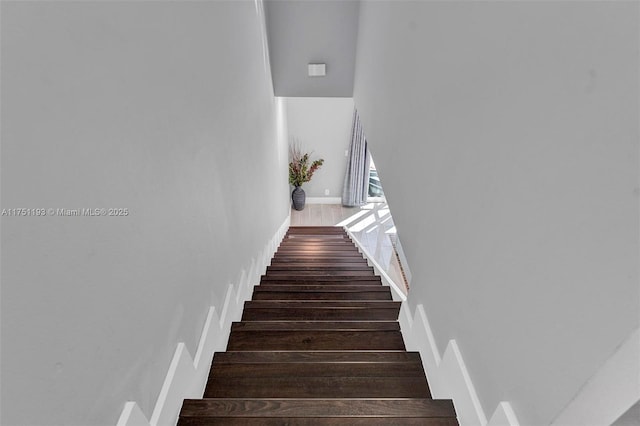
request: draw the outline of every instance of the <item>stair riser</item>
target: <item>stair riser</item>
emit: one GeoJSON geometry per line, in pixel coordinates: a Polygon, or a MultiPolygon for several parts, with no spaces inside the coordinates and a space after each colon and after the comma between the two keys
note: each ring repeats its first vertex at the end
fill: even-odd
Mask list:
{"type": "Polygon", "coordinates": [[[281,246],[277,252],[280,255],[305,255],[326,254],[338,257],[344,254],[354,253],[363,256],[354,245],[350,244],[349,245],[331,246],[312,246],[306,245],[298,247],[294,246],[281,246]]]}
{"type": "Polygon", "coordinates": [[[262,276],[260,281],[270,284],[280,282],[286,284],[295,284],[300,283],[304,284],[329,285],[333,283],[340,285],[346,284],[348,285],[365,284],[372,285],[369,283],[381,283],[380,277],[374,276],[362,276],[340,277],[339,276],[325,277],[318,279],[306,277],[296,277],[276,276],[271,275],[267,276],[262,276]]]}
{"type": "Polygon", "coordinates": [[[267,267],[267,274],[273,273],[276,275],[286,274],[295,275],[300,275],[301,273],[318,275],[353,272],[354,274],[363,275],[367,274],[373,277],[373,268],[366,265],[354,265],[344,264],[346,265],[327,267],[308,265],[273,265],[267,267]]]}
{"type": "Polygon", "coordinates": [[[286,261],[276,259],[268,266],[273,269],[289,267],[304,267],[325,269],[346,268],[364,268],[368,269],[370,265],[363,259],[355,258],[357,259],[348,258],[341,262],[327,261],[321,259],[317,259],[286,261]]]}
{"type": "Polygon", "coordinates": [[[356,279],[360,277],[363,279],[373,279],[374,275],[369,271],[328,271],[324,272],[320,271],[269,271],[268,276],[274,279],[298,279],[298,278],[307,280],[312,279],[317,280],[321,280],[325,278],[331,278],[335,277],[345,279],[352,277],[356,279]]]}
{"type": "Polygon", "coordinates": [[[399,331],[326,331],[300,330],[302,331],[232,331],[228,340],[227,351],[287,350],[300,351],[311,350],[405,350],[403,338],[399,331]]]}
{"type": "Polygon", "coordinates": [[[252,377],[261,378],[274,377],[274,378],[295,376],[300,377],[419,377],[424,375],[421,364],[409,363],[387,363],[383,364],[371,363],[340,363],[336,364],[326,363],[321,364],[301,363],[277,363],[267,364],[263,363],[251,364],[244,363],[240,364],[214,363],[210,373],[210,377],[252,377]]]}
{"type": "Polygon", "coordinates": [[[266,418],[258,417],[205,417],[201,418],[181,418],[176,426],[215,426],[219,425],[230,426],[457,426],[458,424],[455,418],[430,418],[390,417],[350,418],[335,417],[333,418],[315,418],[281,417],[266,418]]]}
{"type": "Polygon", "coordinates": [[[330,258],[310,255],[305,257],[303,256],[290,256],[282,255],[273,257],[270,263],[270,266],[294,264],[320,266],[324,267],[345,266],[344,264],[356,266],[360,266],[362,265],[369,266],[367,260],[360,254],[357,256],[344,256],[340,255],[330,258]]]}
{"type": "Polygon", "coordinates": [[[277,250],[278,252],[289,251],[335,251],[339,252],[344,251],[355,251],[359,250],[351,242],[329,243],[312,243],[298,242],[296,243],[284,243],[279,246],[277,250]]]}
{"type": "Polygon", "coordinates": [[[304,249],[308,247],[314,249],[325,247],[329,249],[339,249],[343,248],[350,249],[356,249],[356,247],[352,241],[348,240],[342,240],[315,241],[310,241],[290,239],[291,240],[285,240],[278,246],[278,251],[283,248],[304,249]]]}
{"type": "Polygon", "coordinates": [[[285,235],[302,236],[306,235],[311,236],[316,236],[328,238],[332,237],[335,235],[342,235],[346,237],[347,235],[345,228],[338,226],[316,226],[312,227],[306,226],[295,226],[297,227],[292,227],[287,231],[285,235]]]}
{"type": "Polygon", "coordinates": [[[338,258],[344,256],[358,256],[364,258],[363,254],[357,250],[340,250],[334,251],[326,249],[322,250],[278,250],[274,255],[274,257],[306,257],[325,256],[338,258]]]}
{"type": "Polygon", "coordinates": [[[392,378],[388,377],[344,378],[316,378],[312,377],[294,378],[234,378],[209,378],[204,394],[204,398],[429,398],[430,394],[424,378],[392,378]]]}
{"type": "Polygon", "coordinates": [[[320,321],[335,320],[358,320],[362,321],[389,320],[398,320],[398,311],[393,309],[370,309],[366,310],[360,309],[346,309],[335,310],[330,308],[305,310],[295,309],[280,309],[276,308],[266,309],[245,309],[241,320],[248,321],[291,320],[316,320],[320,321]]]}
{"type": "Polygon", "coordinates": [[[353,242],[351,240],[344,238],[329,238],[325,239],[311,238],[290,238],[282,241],[280,247],[287,245],[291,246],[292,245],[302,246],[307,245],[346,245],[353,246],[353,242]]]}
{"type": "Polygon", "coordinates": [[[330,237],[324,238],[304,236],[292,236],[285,239],[279,245],[294,244],[341,244],[348,243],[353,244],[352,240],[347,237],[337,235],[330,237]]]}
{"type": "Polygon", "coordinates": [[[207,399],[205,400],[186,400],[183,414],[188,417],[206,415],[250,417],[253,412],[259,411],[267,417],[290,416],[318,418],[337,417],[355,418],[362,417],[378,416],[386,418],[398,416],[411,417],[450,417],[455,414],[451,401],[426,399],[350,399],[338,400],[272,399],[268,400],[260,399],[207,399]]]}
{"type": "Polygon", "coordinates": [[[382,287],[382,284],[379,278],[375,277],[372,279],[336,279],[335,277],[330,280],[326,279],[317,281],[315,280],[287,279],[263,279],[260,284],[261,287],[268,287],[273,288],[277,286],[299,286],[303,288],[312,285],[321,285],[330,289],[333,288],[338,289],[347,286],[351,287],[356,286],[361,286],[365,287],[372,286],[378,286],[382,287]]]}
{"type": "Polygon", "coordinates": [[[296,362],[323,363],[328,362],[332,363],[345,362],[371,362],[382,363],[389,362],[393,363],[402,362],[421,362],[420,354],[416,352],[396,351],[372,351],[369,350],[365,351],[254,351],[238,352],[232,351],[214,353],[214,362],[231,362],[235,363],[246,362],[254,363],[259,362],[296,362]]]}
{"type": "Polygon", "coordinates": [[[254,291],[252,298],[252,300],[392,300],[391,292],[304,292],[298,292],[290,291],[278,292],[272,291],[266,292],[258,291],[254,291]]]}
{"type": "Polygon", "coordinates": [[[326,285],[295,285],[273,284],[262,284],[254,287],[254,292],[281,292],[285,291],[302,292],[331,292],[338,293],[361,292],[380,292],[385,293],[390,292],[389,287],[384,286],[384,287],[379,284],[369,285],[362,284],[333,286],[330,287],[326,285]]]}
{"type": "Polygon", "coordinates": [[[367,330],[374,331],[401,331],[397,321],[248,321],[246,322],[233,322],[231,328],[231,332],[238,331],[300,331],[304,330],[325,331],[363,331],[367,330]]]}
{"type": "Polygon", "coordinates": [[[362,253],[358,251],[355,247],[329,248],[323,248],[282,248],[278,249],[277,254],[278,257],[283,256],[329,256],[335,257],[350,256],[348,255],[363,257],[362,253]]]}
{"type": "Polygon", "coordinates": [[[320,263],[329,263],[332,265],[338,265],[341,263],[363,263],[368,265],[362,254],[358,253],[343,252],[341,255],[323,254],[315,254],[304,255],[300,254],[292,255],[274,255],[270,263],[271,265],[276,264],[293,263],[304,264],[309,263],[313,264],[320,263]]]}
{"type": "Polygon", "coordinates": [[[325,309],[332,309],[339,310],[348,308],[351,309],[392,309],[399,311],[402,302],[374,301],[247,301],[244,305],[245,309],[251,308],[252,309],[270,308],[287,309],[308,309],[312,308],[325,309]]]}

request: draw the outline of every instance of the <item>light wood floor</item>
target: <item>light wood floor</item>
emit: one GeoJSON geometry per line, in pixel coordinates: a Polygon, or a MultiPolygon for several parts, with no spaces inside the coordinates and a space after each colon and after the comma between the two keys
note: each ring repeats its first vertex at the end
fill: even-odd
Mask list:
{"type": "Polygon", "coordinates": [[[370,203],[362,207],[347,208],[337,204],[306,204],[303,211],[291,210],[291,226],[346,226],[358,240],[372,255],[378,264],[382,266],[387,273],[400,288],[408,289],[394,245],[397,236],[389,208],[386,203],[370,203]]]}

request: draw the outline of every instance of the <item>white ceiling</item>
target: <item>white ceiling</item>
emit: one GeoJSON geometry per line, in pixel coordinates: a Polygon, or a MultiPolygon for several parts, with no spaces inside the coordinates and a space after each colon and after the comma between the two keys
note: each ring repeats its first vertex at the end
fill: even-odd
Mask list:
{"type": "Polygon", "coordinates": [[[293,97],[352,97],[358,24],[359,2],[354,0],[264,0],[265,8],[270,58],[275,95],[293,97]],[[308,63],[326,63],[326,77],[307,77],[307,67],[308,63]]]}

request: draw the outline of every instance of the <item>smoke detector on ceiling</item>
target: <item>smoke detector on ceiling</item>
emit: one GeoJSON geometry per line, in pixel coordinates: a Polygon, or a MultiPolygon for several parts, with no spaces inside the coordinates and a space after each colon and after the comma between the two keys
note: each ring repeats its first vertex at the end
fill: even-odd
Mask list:
{"type": "Polygon", "coordinates": [[[308,76],[311,77],[322,77],[326,75],[326,64],[324,63],[309,63],[308,66],[308,76]]]}

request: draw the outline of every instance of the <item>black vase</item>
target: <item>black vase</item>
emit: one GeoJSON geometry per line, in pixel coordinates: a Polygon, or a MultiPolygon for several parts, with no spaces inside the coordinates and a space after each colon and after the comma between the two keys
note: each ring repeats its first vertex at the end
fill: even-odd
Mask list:
{"type": "Polygon", "coordinates": [[[304,191],[300,186],[296,186],[292,193],[292,197],[293,207],[295,210],[300,211],[304,209],[305,205],[306,195],[304,191]]]}

